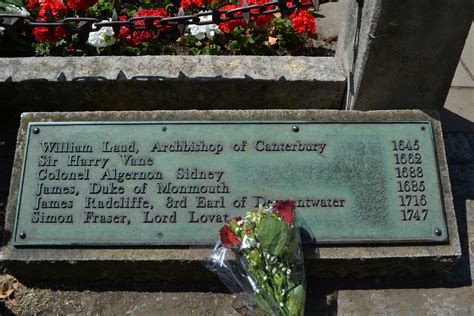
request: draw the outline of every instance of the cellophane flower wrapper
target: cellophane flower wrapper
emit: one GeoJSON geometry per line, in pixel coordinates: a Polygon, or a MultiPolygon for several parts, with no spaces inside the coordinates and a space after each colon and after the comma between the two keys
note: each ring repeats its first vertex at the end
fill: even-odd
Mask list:
{"type": "Polygon", "coordinates": [[[254,292],[256,307],[268,315],[304,315],[305,293],[305,280],[303,255],[299,228],[293,226],[294,214],[294,204],[290,201],[275,202],[272,207],[266,208],[260,207],[259,210],[248,212],[244,218],[237,217],[233,219],[220,230],[220,239],[209,257],[207,268],[216,273],[220,280],[233,292],[254,292]]]}

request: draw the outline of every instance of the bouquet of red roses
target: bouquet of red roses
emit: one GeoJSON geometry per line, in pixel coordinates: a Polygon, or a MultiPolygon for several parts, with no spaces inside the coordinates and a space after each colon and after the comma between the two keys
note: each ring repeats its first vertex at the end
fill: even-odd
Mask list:
{"type": "Polygon", "coordinates": [[[238,217],[231,219],[220,231],[220,239],[210,256],[209,269],[217,273],[218,277],[234,292],[255,292],[255,302],[258,308],[270,315],[304,315],[305,282],[301,242],[299,230],[293,225],[294,219],[294,203],[290,201],[276,201],[273,205],[267,208],[261,207],[257,210],[248,212],[244,218],[238,217]]]}

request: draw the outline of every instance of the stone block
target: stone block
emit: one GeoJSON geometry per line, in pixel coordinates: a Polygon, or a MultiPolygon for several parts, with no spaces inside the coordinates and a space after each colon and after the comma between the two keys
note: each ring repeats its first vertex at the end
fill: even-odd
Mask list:
{"type": "Polygon", "coordinates": [[[9,111],[9,117],[2,118],[5,124],[12,124],[11,117],[19,117],[21,112],[41,111],[156,110],[261,109],[281,108],[286,109],[340,109],[345,89],[345,77],[343,69],[334,57],[303,57],[283,56],[279,57],[259,56],[142,56],[138,57],[116,56],[103,56],[99,57],[66,57],[0,58],[0,92],[3,109],[9,111]]]}
{"type": "Polygon", "coordinates": [[[435,2],[424,0],[406,2],[402,7],[399,1],[366,0],[368,1],[348,1],[336,53],[340,58],[347,72],[348,84],[347,109],[364,110],[389,109],[406,109],[415,108],[420,109],[439,108],[443,106],[472,21],[473,2],[469,0],[459,0],[448,2],[435,2]]]}
{"type": "Polygon", "coordinates": [[[357,278],[378,276],[427,275],[438,273],[447,273],[460,256],[460,246],[453,205],[440,122],[436,112],[406,111],[354,112],[303,110],[268,110],[236,111],[174,111],[124,112],[24,113],[19,131],[7,210],[4,240],[1,256],[3,263],[13,275],[28,278],[51,279],[63,278],[94,279],[108,279],[117,277],[139,279],[183,279],[192,280],[206,278],[211,278],[211,274],[205,271],[203,264],[210,248],[184,247],[73,247],[16,247],[12,245],[12,234],[16,210],[22,162],[25,150],[25,133],[28,122],[81,121],[213,121],[217,120],[254,121],[273,121],[290,120],[335,122],[431,121],[439,169],[440,182],[450,242],[437,244],[394,244],[372,245],[348,245],[306,246],[305,251],[305,263],[308,276],[326,277],[357,278]]]}

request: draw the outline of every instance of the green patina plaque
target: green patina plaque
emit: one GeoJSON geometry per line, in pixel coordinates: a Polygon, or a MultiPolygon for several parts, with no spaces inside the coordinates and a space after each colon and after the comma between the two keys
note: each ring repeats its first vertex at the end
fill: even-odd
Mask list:
{"type": "Polygon", "coordinates": [[[213,244],[218,236],[218,230],[227,220],[275,199],[294,199],[297,206],[297,225],[302,226],[305,241],[311,243],[396,243],[445,242],[448,238],[441,191],[436,151],[430,122],[317,122],[299,121],[217,122],[85,122],[29,123],[17,207],[14,241],[15,246],[64,245],[88,246],[99,245],[174,245],[213,244]]]}

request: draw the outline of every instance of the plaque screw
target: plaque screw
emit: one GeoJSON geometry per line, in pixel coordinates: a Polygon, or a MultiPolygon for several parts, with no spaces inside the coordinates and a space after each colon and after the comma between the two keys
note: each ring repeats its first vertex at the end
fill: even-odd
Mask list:
{"type": "Polygon", "coordinates": [[[26,237],[26,233],[25,232],[21,232],[19,235],[19,236],[21,239],[25,239],[26,237]]]}
{"type": "Polygon", "coordinates": [[[442,234],[442,230],[438,228],[437,227],[434,231],[437,236],[441,236],[442,234]]]}
{"type": "Polygon", "coordinates": [[[293,126],[292,129],[293,132],[299,132],[299,127],[297,126],[293,126]]]}
{"type": "Polygon", "coordinates": [[[167,128],[166,127],[162,127],[162,131],[165,132],[167,131],[167,128]]]}
{"type": "Polygon", "coordinates": [[[39,134],[40,130],[40,129],[36,127],[34,128],[33,129],[33,133],[35,134],[39,134]]]}
{"type": "Polygon", "coordinates": [[[421,128],[422,131],[425,131],[426,129],[425,125],[424,127],[423,125],[421,128]]]}

